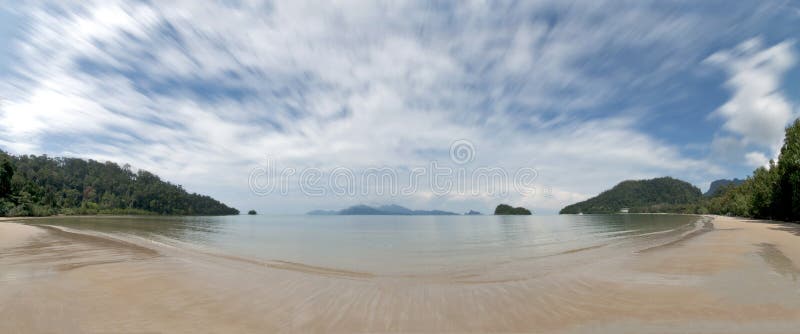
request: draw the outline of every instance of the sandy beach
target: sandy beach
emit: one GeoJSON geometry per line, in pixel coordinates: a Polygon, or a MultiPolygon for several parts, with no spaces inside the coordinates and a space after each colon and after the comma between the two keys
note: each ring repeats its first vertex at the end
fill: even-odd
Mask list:
{"type": "Polygon", "coordinates": [[[475,332],[638,333],[796,333],[800,324],[800,225],[710,216],[704,229],[666,243],[638,246],[634,249],[598,249],[568,253],[574,261],[562,268],[557,260],[538,259],[536,265],[517,264],[502,274],[490,272],[467,276],[417,277],[392,277],[310,266],[296,263],[262,262],[171,247],[147,240],[125,240],[39,225],[33,226],[11,221],[0,222],[0,333],[220,333],[271,332],[475,332]],[[535,269],[547,266],[555,269],[544,273],[535,269]]]}

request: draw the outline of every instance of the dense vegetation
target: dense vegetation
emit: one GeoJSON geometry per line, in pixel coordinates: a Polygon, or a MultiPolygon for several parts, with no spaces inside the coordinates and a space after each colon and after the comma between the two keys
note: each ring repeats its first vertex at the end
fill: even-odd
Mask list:
{"type": "Polygon", "coordinates": [[[800,221],[800,118],[787,128],[784,143],[781,149],[778,162],[770,161],[768,168],[760,167],[739,186],[730,186],[718,192],[718,195],[708,200],[706,204],[709,211],[713,213],[726,214],[747,217],[793,221],[800,221]]]}
{"type": "Polygon", "coordinates": [[[531,211],[525,208],[521,207],[514,207],[505,204],[501,204],[496,207],[494,214],[497,215],[531,215],[531,211]]]}
{"type": "Polygon", "coordinates": [[[645,181],[626,181],[592,199],[565,207],[560,213],[613,213],[624,207],[629,207],[631,212],[653,212],[732,215],[736,216],[791,221],[800,221],[800,118],[786,129],[786,133],[777,163],[771,160],[768,167],[758,167],[747,180],[719,185],[705,197],[699,196],[699,190],[685,182],[669,178],[664,178],[645,181]],[[657,180],[672,180],[655,182],[657,180]]]}
{"type": "Polygon", "coordinates": [[[686,182],[668,177],[664,177],[648,180],[624,181],[597,196],[585,201],[567,206],[560,213],[565,214],[588,213],[617,213],[623,208],[629,208],[630,212],[656,212],[668,208],[682,207],[690,203],[696,203],[703,197],[700,189],[686,182]]]}
{"type": "Polygon", "coordinates": [[[111,162],[102,163],[97,161],[71,158],[56,158],[28,155],[12,156],[0,151],[0,216],[43,216],[57,214],[154,214],[177,215],[221,215],[238,214],[238,210],[229,207],[210,197],[187,192],[180,186],[163,181],[157,176],[146,171],[133,172],[128,165],[120,166],[111,162]]]}

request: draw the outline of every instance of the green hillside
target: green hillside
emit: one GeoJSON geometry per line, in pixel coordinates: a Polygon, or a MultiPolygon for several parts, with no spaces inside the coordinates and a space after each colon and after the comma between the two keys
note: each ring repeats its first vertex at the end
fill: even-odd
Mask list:
{"type": "Polygon", "coordinates": [[[559,213],[564,214],[591,213],[613,213],[618,212],[623,208],[628,208],[633,212],[649,212],[651,207],[668,206],[673,206],[698,202],[703,197],[700,189],[686,182],[668,177],[664,177],[647,180],[634,180],[624,181],[597,196],[585,201],[570,205],[564,208],[559,213]]]}
{"type": "Polygon", "coordinates": [[[224,215],[239,214],[238,210],[227,206],[210,197],[187,192],[182,187],[162,180],[157,176],[146,171],[133,172],[128,165],[120,166],[111,162],[102,162],[72,158],[55,158],[29,155],[13,156],[0,151],[0,216],[42,216],[58,214],[154,214],[177,215],[224,215]]]}

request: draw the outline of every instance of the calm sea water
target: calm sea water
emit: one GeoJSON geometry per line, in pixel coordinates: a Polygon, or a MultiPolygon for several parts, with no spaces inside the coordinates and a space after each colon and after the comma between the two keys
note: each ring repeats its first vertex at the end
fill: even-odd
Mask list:
{"type": "Polygon", "coordinates": [[[61,217],[29,221],[33,224],[54,225],[124,238],[145,239],[164,244],[266,261],[284,261],[329,268],[392,274],[405,274],[489,266],[518,260],[572,253],[596,246],[609,246],[642,242],[655,236],[679,235],[694,229],[699,218],[695,216],[665,215],[629,215],[475,216],[242,216],[216,217],[61,217]]]}

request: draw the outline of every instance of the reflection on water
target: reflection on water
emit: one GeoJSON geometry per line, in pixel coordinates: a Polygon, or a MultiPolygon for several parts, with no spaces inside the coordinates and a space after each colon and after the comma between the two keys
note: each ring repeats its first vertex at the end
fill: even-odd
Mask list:
{"type": "Polygon", "coordinates": [[[132,235],[170,244],[188,244],[227,254],[269,261],[283,261],[331,268],[382,273],[403,274],[489,266],[521,260],[594,249],[603,245],[629,242],[656,237],[664,233],[682,233],[693,228],[699,217],[664,215],[501,216],[243,216],[216,217],[71,217],[51,218],[30,222],[117,235],[123,237],[132,235]]]}

